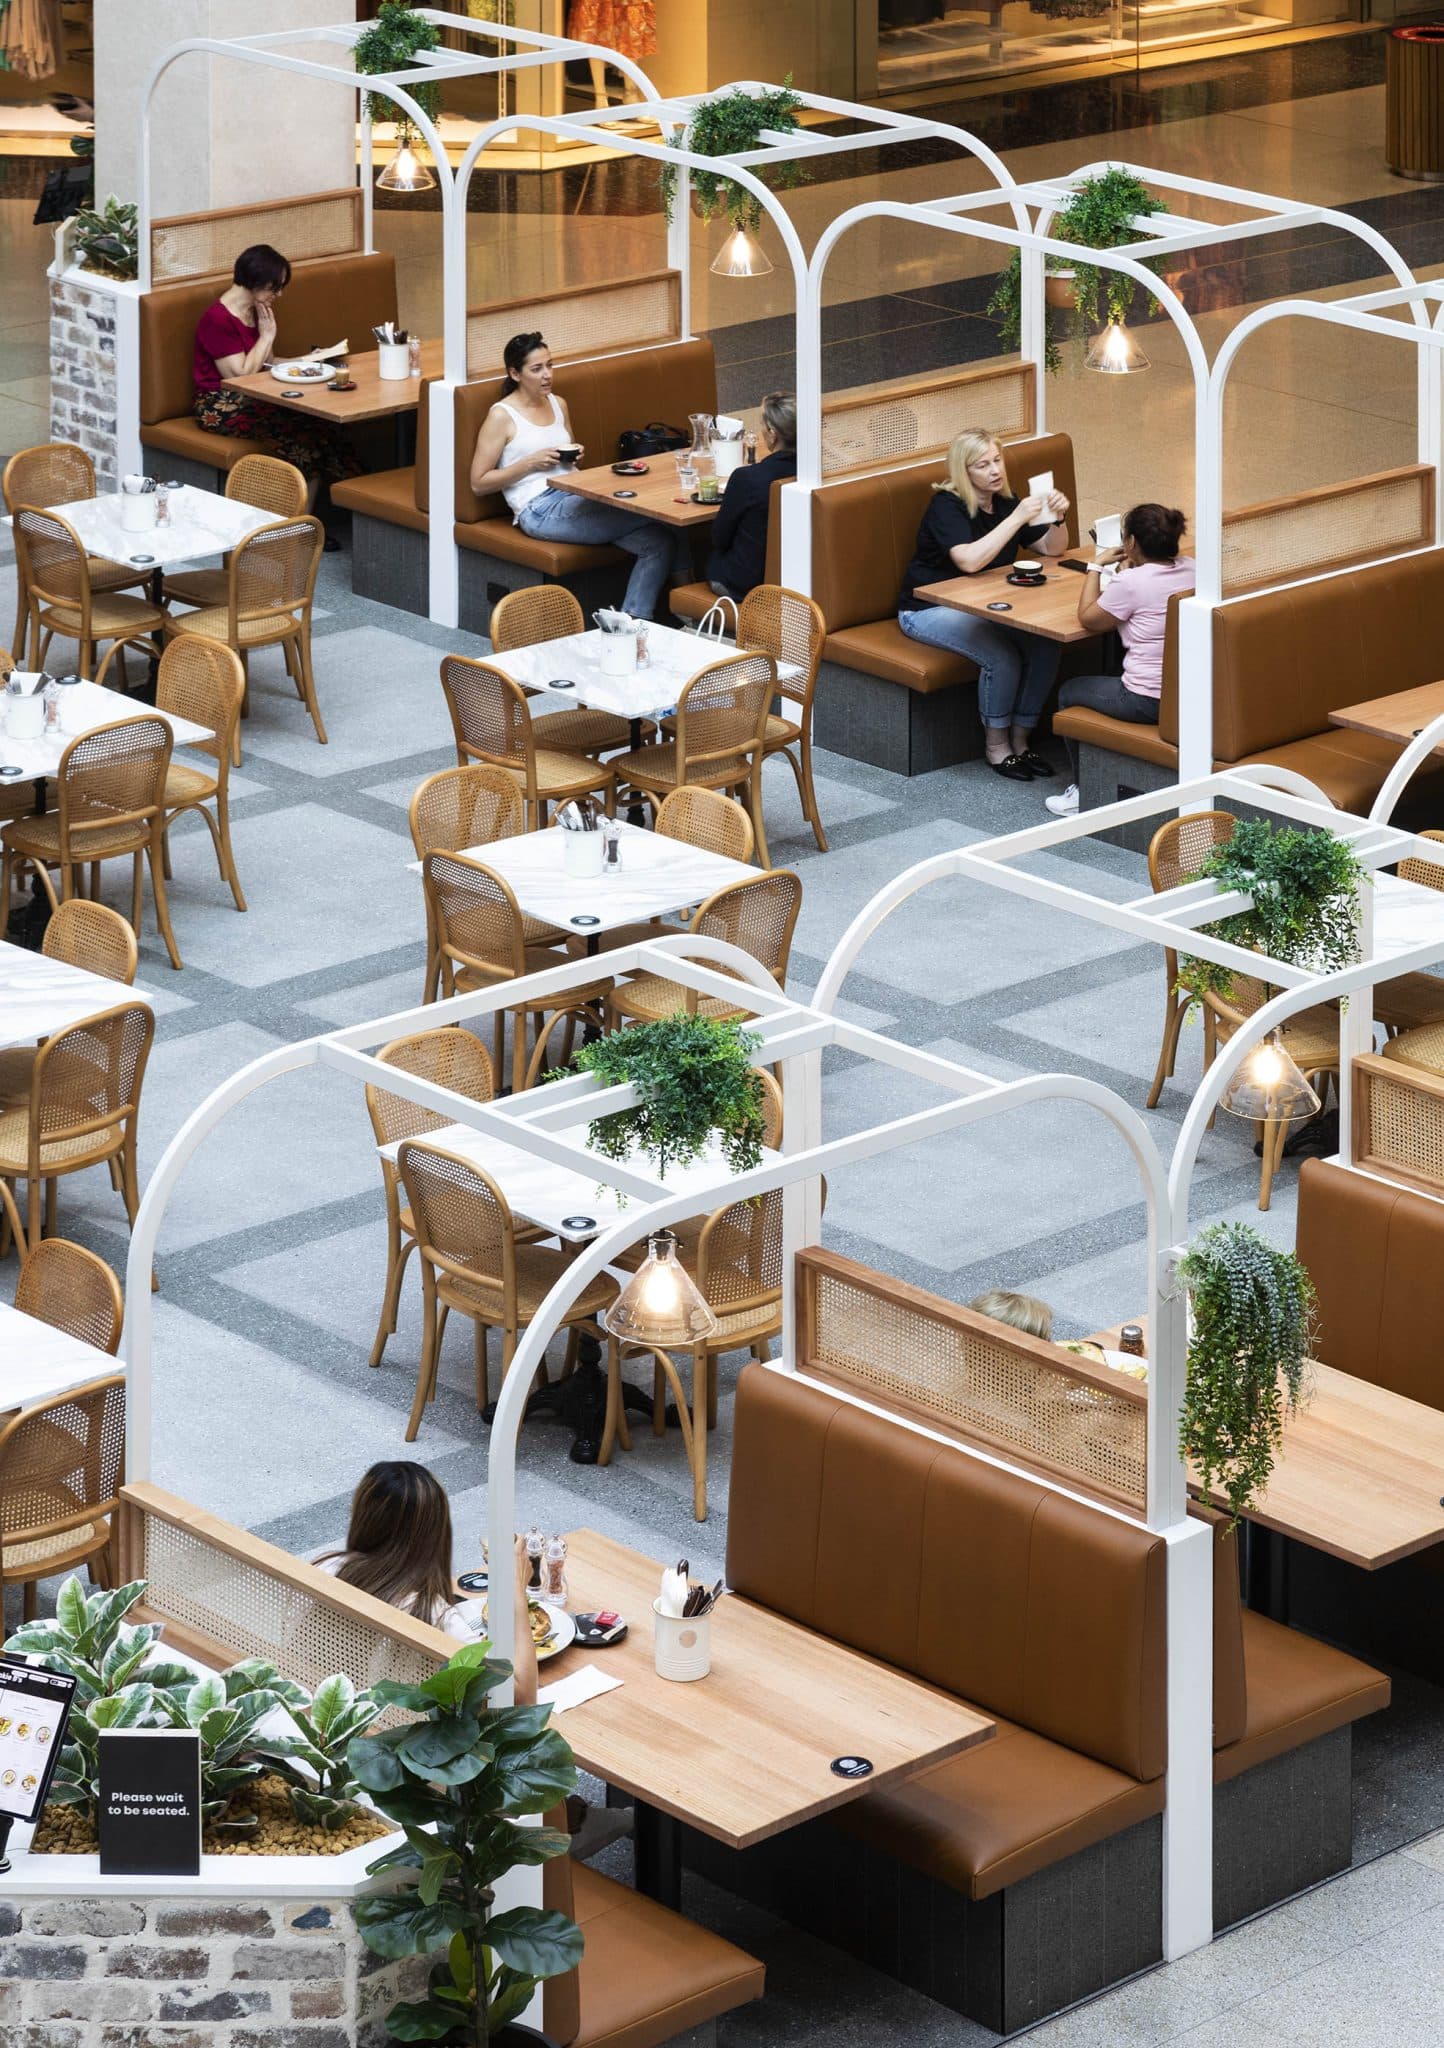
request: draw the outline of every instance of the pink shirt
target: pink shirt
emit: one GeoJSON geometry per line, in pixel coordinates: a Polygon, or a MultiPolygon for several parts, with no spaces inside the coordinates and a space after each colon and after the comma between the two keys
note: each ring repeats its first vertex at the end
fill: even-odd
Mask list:
{"type": "Polygon", "coordinates": [[[1123,686],[1138,695],[1155,699],[1160,698],[1167,604],[1173,596],[1191,593],[1195,586],[1195,564],[1193,558],[1181,557],[1172,562],[1146,562],[1121,570],[1097,601],[1116,620],[1125,648],[1123,686]]]}
{"type": "Polygon", "coordinates": [[[247,354],[256,343],[258,329],[254,326],[247,326],[218,300],[202,314],[197,326],[193,360],[193,385],[198,392],[221,389],[222,379],[217,363],[220,358],[247,354]]]}

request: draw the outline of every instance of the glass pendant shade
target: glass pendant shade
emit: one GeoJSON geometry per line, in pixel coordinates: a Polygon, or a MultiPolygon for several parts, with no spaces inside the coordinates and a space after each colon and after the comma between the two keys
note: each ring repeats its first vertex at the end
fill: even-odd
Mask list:
{"type": "Polygon", "coordinates": [[[728,237],[710,267],[712,274],[728,277],[753,277],[771,273],[774,267],[759,243],[742,228],[737,228],[728,237]]]}
{"type": "Polygon", "coordinates": [[[717,1327],[716,1317],[687,1272],[678,1261],[676,1238],[670,1231],[660,1231],[649,1239],[647,1257],[600,1320],[608,1333],[622,1341],[668,1348],[685,1348],[705,1340],[717,1327]]]}
{"type": "Polygon", "coordinates": [[[436,184],[435,174],[418,156],[413,146],[413,131],[408,125],[398,126],[396,154],[376,179],[377,189],[402,192],[415,192],[430,189],[436,184]]]}
{"type": "Polygon", "coordinates": [[[1290,1123],[1307,1120],[1321,1110],[1321,1101],[1290,1055],[1281,1038],[1275,1034],[1255,1047],[1224,1091],[1220,1104],[1224,1111],[1255,1122],[1290,1123]]]}
{"type": "Polygon", "coordinates": [[[1149,359],[1125,327],[1115,322],[1104,327],[1089,346],[1085,361],[1085,368],[1105,374],[1121,375],[1147,370],[1150,366],[1149,359]]]}

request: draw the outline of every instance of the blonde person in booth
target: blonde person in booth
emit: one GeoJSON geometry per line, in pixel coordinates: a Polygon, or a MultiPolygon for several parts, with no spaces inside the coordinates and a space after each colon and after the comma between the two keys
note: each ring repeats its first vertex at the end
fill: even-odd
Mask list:
{"type": "MultiPolygon", "coordinates": [[[[1183,511],[1151,502],[1135,506],[1122,517],[1122,546],[1101,550],[1086,576],[1078,603],[1079,624],[1092,632],[1119,631],[1125,650],[1121,676],[1091,676],[1068,679],[1059,693],[1058,709],[1081,705],[1131,723],[1158,724],[1167,608],[1171,596],[1191,594],[1195,587],[1195,560],[1178,552],[1187,523],[1183,511]],[[1118,572],[1106,589],[1102,586],[1101,567],[1118,564],[1118,572]]],[[[1045,799],[1045,807],[1056,816],[1075,816],[1079,807],[1079,748],[1071,738],[1066,740],[1071,782],[1063,792],[1045,799]]]]}
{"type": "Polygon", "coordinates": [[[1020,550],[1044,557],[1058,556],[1066,548],[1068,500],[1061,491],[1018,499],[1009,495],[1001,443],[989,429],[967,428],[950,444],[946,479],[937,486],[921,522],[899,598],[898,623],[908,638],[967,657],[979,668],[978,702],[988,764],[1002,777],[1022,781],[1055,773],[1052,765],[1031,749],[1032,734],[1057,675],[1060,644],[946,607],[925,605],[913,594],[922,586],[1013,564],[1020,550]]]}
{"type": "Polygon", "coordinates": [[[503,351],[506,382],[502,398],[491,408],[479,432],[470,470],[471,488],[480,496],[501,491],[521,532],[535,539],[586,545],[615,545],[635,558],[623,601],[626,611],[635,618],[652,620],[686,535],[625,509],[598,504],[553,487],[551,478],[564,466],[581,460],[565,400],[555,391],[553,359],[541,333],[531,332],[512,337],[503,351]]]}

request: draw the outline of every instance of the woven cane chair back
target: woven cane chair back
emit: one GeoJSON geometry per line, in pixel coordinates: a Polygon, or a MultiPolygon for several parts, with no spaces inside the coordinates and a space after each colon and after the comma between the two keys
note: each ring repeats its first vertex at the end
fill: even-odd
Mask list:
{"type": "Polygon", "coordinates": [[[134,930],[121,915],[104,904],[77,897],[61,903],[49,920],[42,945],[43,955],[129,986],[133,984],[138,964],[138,948],[134,930]]]}
{"type": "MultiPolygon", "coordinates": [[[[1444,891],[1444,853],[1441,853],[1441,860],[1439,864],[1420,858],[1409,858],[1398,863],[1397,872],[1399,878],[1433,889],[1444,891]]],[[[1439,842],[1444,846],[1444,831],[1429,829],[1417,835],[1422,838],[1439,842]]]]}
{"type": "Polygon", "coordinates": [[[572,592],[560,584],[544,583],[531,588],[510,592],[498,601],[491,613],[489,631],[494,651],[502,653],[585,632],[585,618],[581,605],[572,592]]]}
{"type": "Polygon", "coordinates": [[[520,834],[526,829],[524,799],[518,783],[508,771],[482,763],[442,770],[421,784],[412,798],[409,814],[410,829],[418,858],[430,852],[454,852],[520,834]]]}
{"type": "Polygon", "coordinates": [[[238,654],[225,644],[195,635],[183,635],[167,643],[159,662],[156,690],[156,707],[209,729],[215,737],[186,743],[197,751],[209,754],[226,767],[230,762],[234,729],[240,717],[245,690],[245,673],[238,654]]]}
{"type": "Polygon", "coordinates": [[[232,602],[238,619],[255,619],[281,613],[292,614],[311,600],[324,543],[324,529],[318,518],[304,517],[261,528],[240,542],[231,555],[229,571],[232,602]]]}
{"type": "MultiPolygon", "coordinates": [[[[461,1027],[450,1026],[414,1034],[390,1042],[375,1055],[380,1062],[432,1082],[478,1102],[493,1100],[494,1086],[490,1058],[478,1039],[461,1027]]],[[[377,1144],[386,1145],[421,1136],[446,1126],[455,1119],[373,1084],[367,1084],[366,1100],[377,1144]]]]}
{"type": "MultiPolygon", "coordinates": [[[[1194,879],[1211,852],[1230,841],[1237,821],[1226,812],[1209,811],[1187,814],[1166,822],[1153,834],[1148,851],[1150,883],[1154,893],[1162,893],[1194,879]]],[[[1168,986],[1172,988],[1178,978],[1178,955],[1175,948],[1165,948],[1165,967],[1168,986]]]]}
{"type": "Polygon", "coordinates": [[[68,1531],[80,1532],[115,1510],[123,1469],[125,1426],[125,1383],[122,1375],[98,1379],[27,1409],[0,1432],[0,1567],[10,1558],[9,1575],[15,1572],[14,1551],[25,1546],[24,1563],[38,1566],[33,1576],[43,1576],[45,1552],[63,1556],[72,1546],[59,1539],[68,1531]]]}
{"type": "Polygon", "coordinates": [[[802,883],[796,874],[787,870],[771,870],[718,892],[698,909],[692,928],[695,936],[725,940],[742,948],[764,965],[783,986],[794,930],[802,899],[802,883]]]}
{"type": "Polygon", "coordinates": [[[700,671],[684,687],[678,699],[676,732],[679,761],[685,765],[680,781],[693,771],[712,772],[735,758],[740,764],[762,746],[768,712],[776,687],[775,665],[769,654],[740,654],[700,671]]]}
{"type": "Polygon", "coordinates": [[[514,1274],[514,1246],[512,1214],[499,1188],[482,1170],[459,1158],[416,1141],[406,1141],[399,1150],[398,1165],[412,1211],[418,1244],[425,1258],[440,1271],[495,1287],[514,1274]]]}
{"type": "Polygon", "coordinates": [[[7,511],[13,513],[19,505],[50,507],[92,498],[96,495],[94,463],[84,449],[74,444],[53,441],[16,452],[6,463],[0,483],[7,511]]]}
{"type": "Polygon", "coordinates": [[[434,852],[423,857],[423,880],[441,950],[457,965],[473,968],[488,979],[519,977],[526,971],[522,916],[511,889],[502,878],[479,863],[457,855],[434,852]]]}
{"type": "Polygon", "coordinates": [[[531,736],[531,722],[524,691],[500,671],[485,662],[460,656],[446,656],[441,666],[441,681],[453,725],[459,756],[520,765],[526,762],[531,736]]]}
{"type": "Polygon", "coordinates": [[[745,1199],[712,1213],[702,1231],[698,1256],[698,1285],[710,1307],[723,1318],[747,1310],[756,1309],[780,1300],[784,1267],[782,1190],[776,1188],[755,1200],[745,1199]]]}
{"type": "Polygon", "coordinates": [[[117,1129],[136,1109],[154,1031],[153,1014],[145,1004],[130,1004],[100,1013],[47,1039],[37,1050],[30,1096],[30,1128],[45,1146],[92,1138],[100,1149],[105,1132],[117,1129]]]}
{"type": "Polygon", "coordinates": [[[14,1308],[111,1356],[117,1352],[123,1325],[123,1296],[119,1281],[107,1263],[85,1248],[61,1238],[48,1238],[33,1247],[25,1257],[15,1291],[14,1308]]]}
{"type": "Polygon", "coordinates": [[[764,584],[753,589],[743,600],[738,611],[738,647],[762,650],[771,656],[780,670],[784,663],[802,671],[794,678],[777,677],[777,694],[804,707],[811,703],[827,631],[822,611],[811,598],[780,586],[764,584]]]}
{"type": "Polygon", "coordinates": [[[166,722],[155,716],[127,720],[81,735],[67,745],[59,765],[57,788],[62,861],[87,859],[87,838],[118,833],[128,826],[134,827],[135,844],[145,844],[149,823],[161,807],[172,750],[172,732],[166,722]]]}
{"type": "Polygon", "coordinates": [[[752,859],[755,840],[753,824],[743,807],[722,792],[694,786],[684,786],[671,792],[658,807],[655,823],[656,833],[744,863],[752,859]]]}
{"type": "Polygon", "coordinates": [[[247,454],[234,464],[227,478],[225,494],[228,499],[271,512],[278,519],[291,519],[307,511],[308,488],[305,476],[291,463],[264,454],[247,454]]]}
{"type": "Polygon", "coordinates": [[[32,505],[19,505],[14,514],[14,535],[24,580],[33,594],[44,602],[74,607],[83,604],[89,596],[89,573],[85,551],[70,524],[55,514],[32,505]]]}

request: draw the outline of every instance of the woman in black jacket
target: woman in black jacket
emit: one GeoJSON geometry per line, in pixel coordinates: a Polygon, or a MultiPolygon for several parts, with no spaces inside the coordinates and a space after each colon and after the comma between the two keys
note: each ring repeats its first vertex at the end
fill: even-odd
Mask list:
{"type": "Polygon", "coordinates": [[[762,438],[767,451],[765,459],[735,469],[729,477],[719,513],[712,528],[712,550],[706,570],[713,592],[739,601],[765,580],[770,493],[772,482],[796,476],[796,400],[791,394],[771,393],[763,399],[761,411],[762,438]]]}

